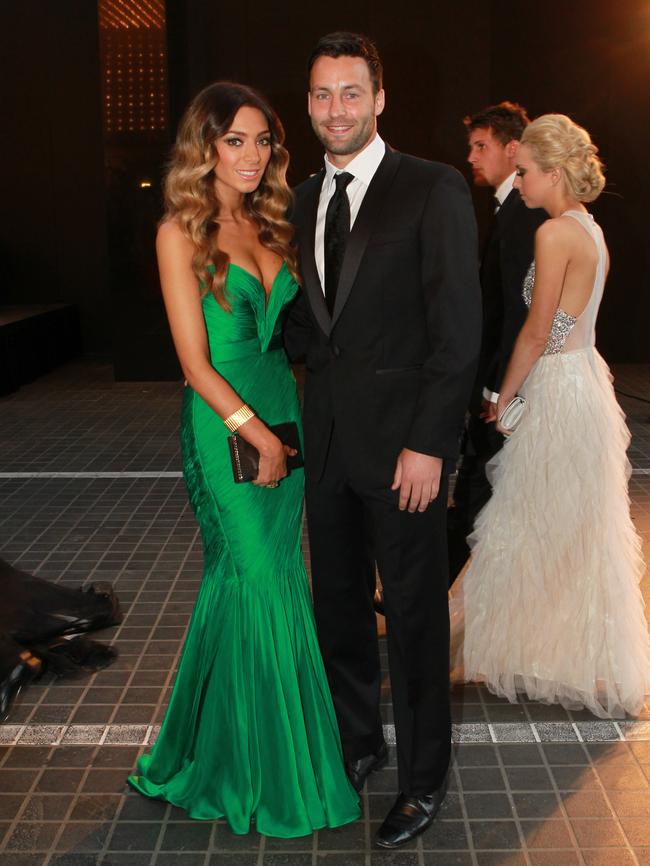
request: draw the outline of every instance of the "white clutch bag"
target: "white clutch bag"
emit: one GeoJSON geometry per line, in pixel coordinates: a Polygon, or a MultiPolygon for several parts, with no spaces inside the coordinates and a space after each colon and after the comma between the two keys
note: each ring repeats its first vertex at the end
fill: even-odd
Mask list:
{"type": "Polygon", "coordinates": [[[508,403],[498,419],[501,426],[510,431],[514,431],[519,423],[525,409],[526,401],[524,397],[517,395],[508,403]]]}

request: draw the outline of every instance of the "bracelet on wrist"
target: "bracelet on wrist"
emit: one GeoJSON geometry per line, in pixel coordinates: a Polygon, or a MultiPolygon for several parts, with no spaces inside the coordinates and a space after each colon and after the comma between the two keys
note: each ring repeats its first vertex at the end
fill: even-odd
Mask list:
{"type": "Polygon", "coordinates": [[[254,412],[247,404],[243,404],[239,409],[223,420],[226,427],[233,433],[237,431],[243,424],[255,416],[254,412]]]}

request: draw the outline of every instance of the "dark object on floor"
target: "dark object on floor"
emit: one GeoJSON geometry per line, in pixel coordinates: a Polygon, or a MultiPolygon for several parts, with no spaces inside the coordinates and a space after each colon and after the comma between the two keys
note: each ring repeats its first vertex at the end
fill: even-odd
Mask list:
{"type": "Polygon", "coordinates": [[[24,649],[5,634],[0,634],[0,721],[6,719],[12,702],[22,687],[42,674],[43,666],[41,659],[34,655],[28,650],[24,649]]]}
{"type": "Polygon", "coordinates": [[[446,795],[448,782],[446,777],[441,786],[431,794],[419,795],[411,795],[399,794],[395,803],[377,832],[376,844],[384,848],[396,848],[408,842],[421,833],[432,823],[446,795]]]}
{"type": "Polygon", "coordinates": [[[377,588],[374,593],[373,602],[374,609],[376,613],[382,616],[385,616],[385,612],[383,591],[381,589],[377,588]]]}
{"type": "Polygon", "coordinates": [[[357,792],[361,792],[364,786],[366,780],[370,773],[381,769],[388,762],[388,748],[385,741],[376,754],[371,754],[355,761],[350,761],[346,762],[346,772],[351,783],[357,792]]]}
{"type": "Polygon", "coordinates": [[[114,648],[88,639],[83,633],[115,625],[121,619],[119,602],[109,584],[95,584],[84,590],[75,590],[52,583],[19,570],[0,559],[0,595],[2,602],[0,609],[0,721],[7,719],[12,701],[20,689],[47,670],[59,676],[101,669],[112,662],[118,654],[114,648]]]}

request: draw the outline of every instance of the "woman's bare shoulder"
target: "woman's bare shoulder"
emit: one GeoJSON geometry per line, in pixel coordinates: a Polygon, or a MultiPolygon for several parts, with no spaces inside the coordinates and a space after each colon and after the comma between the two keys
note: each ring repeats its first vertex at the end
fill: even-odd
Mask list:
{"type": "Polygon", "coordinates": [[[173,218],[162,221],[158,228],[156,238],[156,247],[159,254],[162,252],[170,252],[192,257],[194,253],[194,245],[182,229],[177,219],[173,218]]]}
{"type": "Polygon", "coordinates": [[[564,248],[572,245],[576,236],[575,228],[581,228],[573,219],[563,216],[550,218],[540,225],[536,232],[535,241],[537,252],[552,249],[564,248]]]}

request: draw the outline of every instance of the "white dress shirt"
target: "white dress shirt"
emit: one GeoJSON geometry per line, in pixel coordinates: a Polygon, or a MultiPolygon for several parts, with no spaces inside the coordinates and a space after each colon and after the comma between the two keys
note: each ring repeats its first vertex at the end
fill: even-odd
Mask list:
{"type": "MultiPolygon", "coordinates": [[[[496,214],[514,187],[515,171],[499,185],[495,192],[495,198],[497,202],[495,209],[496,214]]],[[[484,386],[483,389],[483,396],[488,402],[495,403],[498,401],[499,393],[491,390],[484,386]]]]}
{"type": "Polygon", "coordinates": [[[514,183],[516,172],[514,172],[504,180],[495,191],[495,198],[498,203],[496,210],[500,208],[514,187],[514,183]]]}
{"type": "Polygon", "coordinates": [[[339,169],[331,163],[326,155],[324,160],[325,166],[325,177],[322,185],[317,213],[314,250],[317,268],[323,292],[325,283],[324,276],[324,236],[327,207],[336,187],[334,178],[337,173],[348,172],[355,177],[348,185],[346,190],[350,206],[350,228],[352,228],[369,185],[385,154],[385,145],[378,133],[375,137],[344,169],[339,169]]]}

